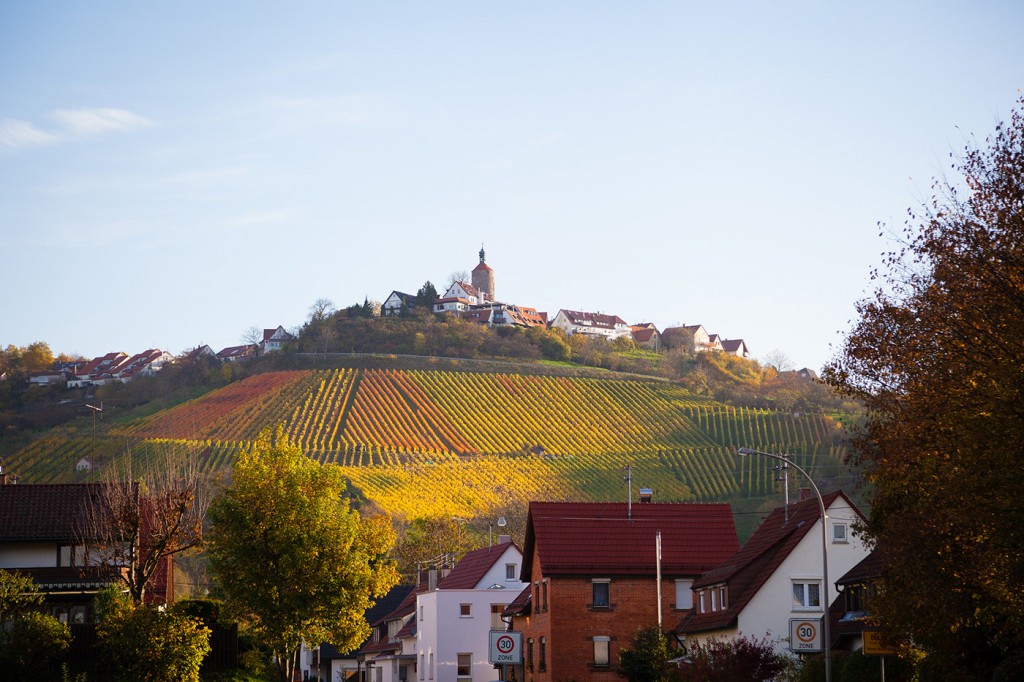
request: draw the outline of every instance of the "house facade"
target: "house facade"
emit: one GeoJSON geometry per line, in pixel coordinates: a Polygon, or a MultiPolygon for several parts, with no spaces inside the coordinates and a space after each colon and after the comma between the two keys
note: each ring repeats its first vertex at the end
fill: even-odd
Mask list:
{"type": "Polygon", "coordinates": [[[515,678],[524,682],[559,682],[563,680],[619,680],[615,670],[620,648],[628,646],[637,627],[658,625],[659,610],[668,627],[691,609],[692,585],[702,574],[735,552],[739,545],[729,504],[646,503],[642,504],[533,502],[529,508],[522,580],[528,585],[506,611],[512,630],[523,633],[524,664],[515,671],[515,678]],[[661,538],[660,583],[657,538],[659,530],[661,538]]]}
{"type": "MultiPolygon", "coordinates": [[[[693,584],[695,611],[681,621],[674,631],[689,642],[704,642],[709,639],[743,635],[774,640],[777,651],[788,652],[789,619],[820,618],[825,615],[823,568],[822,530],[819,505],[816,497],[809,496],[794,504],[773,510],[742,548],[716,568],[703,575],[693,584]]],[[[863,520],[862,514],[841,490],[823,496],[826,512],[828,571],[833,580],[845,574],[868,555],[867,547],[852,534],[853,525],[863,520]]],[[[836,597],[835,589],[829,584],[829,599],[836,597]]]]}
{"type": "MultiPolygon", "coordinates": [[[[96,593],[108,585],[119,581],[118,569],[102,565],[95,553],[84,522],[89,507],[101,493],[102,484],[2,484],[7,479],[0,473],[0,568],[25,574],[31,577],[44,595],[44,608],[65,623],[94,623],[92,603],[96,593]]],[[[147,597],[155,601],[173,601],[173,583],[170,579],[170,560],[154,575],[147,597]]]]}
{"type": "Polygon", "coordinates": [[[283,326],[279,326],[275,329],[264,329],[263,335],[263,339],[261,343],[261,353],[279,352],[287,342],[293,341],[295,337],[284,329],[283,326]]]}
{"type": "Polygon", "coordinates": [[[568,335],[581,334],[604,338],[610,341],[623,337],[631,337],[631,327],[619,316],[562,309],[555,316],[550,323],[551,327],[560,329],[568,335]]]}
{"type": "Polygon", "coordinates": [[[380,315],[383,317],[397,317],[414,309],[416,304],[417,297],[414,295],[395,290],[393,290],[381,305],[380,315]]]}

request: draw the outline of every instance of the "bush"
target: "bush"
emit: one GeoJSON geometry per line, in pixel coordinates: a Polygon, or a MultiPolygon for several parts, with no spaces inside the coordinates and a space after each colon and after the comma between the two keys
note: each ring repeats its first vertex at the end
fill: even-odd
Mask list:
{"type": "Polygon", "coordinates": [[[680,680],[687,682],[765,682],[776,679],[788,671],[791,666],[790,659],[776,652],[771,642],[766,638],[760,639],[742,636],[726,640],[711,639],[705,643],[693,646],[690,650],[689,660],[680,667],[680,680]]]}
{"type": "Polygon", "coordinates": [[[203,625],[201,620],[172,611],[163,611],[145,606],[135,607],[121,601],[113,605],[97,628],[101,648],[107,660],[122,679],[129,679],[147,682],[198,682],[200,665],[211,649],[209,641],[210,630],[203,625]]]}
{"type": "Polygon", "coordinates": [[[0,680],[55,679],[63,655],[71,644],[71,634],[69,628],[53,616],[37,612],[30,612],[17,617],[7,630],[0,632],[0,680]]]}

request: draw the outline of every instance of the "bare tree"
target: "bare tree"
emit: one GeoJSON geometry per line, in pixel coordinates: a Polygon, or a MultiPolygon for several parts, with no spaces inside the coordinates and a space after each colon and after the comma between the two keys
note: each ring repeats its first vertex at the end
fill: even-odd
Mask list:
{"type": "Polygon", "coordinates": [[[334,313],[336,309],[335,304],[330,300],[326,298],[317,298],[309,308],[309,322],[315,324],[321,322],[334,313]]]}
{"type": "Polygon", "coordinates": [[[763,363],[767,366],[774,368],[778,372],[784,372],[793,370],[793,362],[782,349],[774,349],[764,356],[763,363]]]}
{"type": "Polygon", "coordinates": [[[241,337],[243,343],[251,345],[259,345],[263,340],[263,330],[256,326],[252,326],[244,331],[241,337]]]}
{"type": "Polygon", "coordinates": [[[140,604],[144,601],[148,584],[163,566],[169,567],[168,558],[201,547],[203,540],[203,527],[209,502],[208,487],[200,476],[197,458],[193,452],[183,455],[171,451],[162,458],[150,459],[138,472],[134,468],[130,449],[117,466],[112,465],[106,469],[105,479],[84,511],[79,530],[82,543],[89,548],[89,564],[108,567],[122,579],[133,601],[140,604]]]}
{"type": "Polygon", "coordinates": [[[469,282],[470,278],[469,272],[465,270],[458,270],[449,274],[446,289],[451,287],[455,282],[469,282]]]}

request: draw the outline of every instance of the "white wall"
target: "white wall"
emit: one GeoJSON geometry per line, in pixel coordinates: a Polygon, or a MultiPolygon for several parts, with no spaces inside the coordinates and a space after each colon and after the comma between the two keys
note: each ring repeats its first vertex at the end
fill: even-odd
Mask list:
{"type": "MultiPolygon", "coordinates": [[[[811,611],[794,609],[792,601],[792,584],[794,579],[822,580],[822,547],[821,524],[819,519],[785,560],[751,600],[739,616],[738,629],[741,634],[760,638],[769,633],[772,639],[788,638],[790,618],[822,617],[826,603],[823,608],[811,611]]],[[[860,539],[853,536],[852,525],[859,517],[843,498],[838,498],[827,511],[828,523],[828,602],[834,601],[837,595],[834,583],[870,553],[860,539]],[[833,543],[832,538],[832,525],[844,522],[847,526],[847,543],[833,543]]],[[[789,651],[788,641],[777,644],[778,651],[789,651]]]]}

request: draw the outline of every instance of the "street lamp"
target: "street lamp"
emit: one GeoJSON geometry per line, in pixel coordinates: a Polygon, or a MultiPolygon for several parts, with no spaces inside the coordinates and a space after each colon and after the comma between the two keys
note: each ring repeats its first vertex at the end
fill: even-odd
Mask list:
{"type": "Polygon", "coordinates": [[[742,456],[755,455],[779,460],[795,468],[808,479],[818,500],[820,510],[822,529],[823,592],[823,623],[822,627],[825,649],[825,676],[826,682],[831,682],[831,674],[829,608],[828,587],[829,583],[828,576],[826,512],[822,497],[818,488],[808,472],[787,457],[781,455],[763,452],[748,448],[738,448],[738,454],[742,456]]]}

